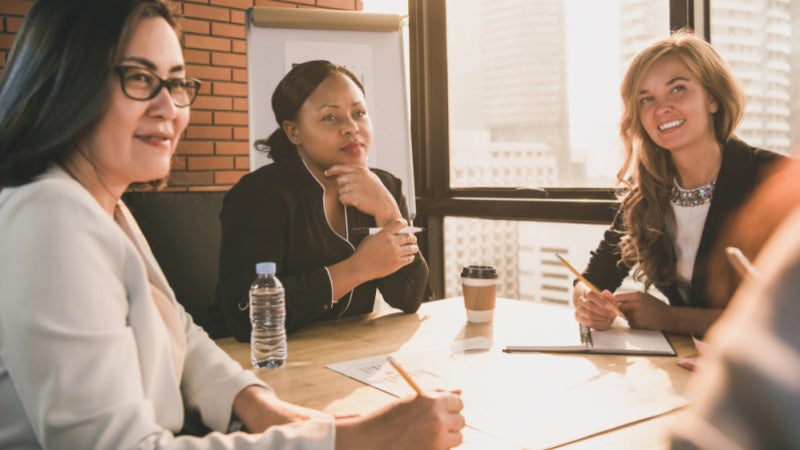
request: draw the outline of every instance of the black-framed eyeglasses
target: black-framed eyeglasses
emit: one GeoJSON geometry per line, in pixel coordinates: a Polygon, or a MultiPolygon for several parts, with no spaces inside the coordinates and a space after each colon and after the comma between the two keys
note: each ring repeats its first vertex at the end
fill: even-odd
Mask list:
{"type": "Polygon", "coordinates": [[[123,93],[131,99],[145,101],[155,98],[162,89],[166,87],[176,107],[187,107],[192,104],[201,86],[202,82],[198,79],[185,77],[170,78],[166,80],[162,79],[151,69],[133,66],[118,65],[113,68],[119,76],[123,93]]]}

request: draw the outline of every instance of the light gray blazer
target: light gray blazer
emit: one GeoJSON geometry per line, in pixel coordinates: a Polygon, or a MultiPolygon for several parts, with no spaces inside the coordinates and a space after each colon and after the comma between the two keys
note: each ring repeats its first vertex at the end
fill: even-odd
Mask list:
{"type": "Polygon", "coordinates": [[[29,184],[0,191],[0,406],[0,448],[31,449],[122,449],[133,448],[230,449],[268,448],[297,449],[333,448],[334,432],[332,419],[321,418],[269,429],[267,433],[252,436],[241,432],[226,434],[232,422],[232,403],[236,394],[247,385],[266,385],[223,352],[175,301],[174,295],[131,214],[120,201],[120,225],[104,211],[85,188],[56,166],[29,184]],[[188,344],[180,386],[175,379],[167,329],[150,295],[148,279],[171,298],[181,320],[188,344]],[[184,423],[184,406],[198,410],[204,423],[216,432],[202,438],[174,435],[184,423]]]}

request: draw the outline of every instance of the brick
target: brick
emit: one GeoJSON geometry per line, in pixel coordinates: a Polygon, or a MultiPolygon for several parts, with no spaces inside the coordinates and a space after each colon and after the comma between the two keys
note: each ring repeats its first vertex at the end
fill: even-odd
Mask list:
{"type": "Polygon", "coordinates": [[[329,8],[343,10],[355,10],[355,0],[317,0],[316,6],[325,8],[329,8]]]}
{"type": "Polygon", "coordinates": [[[234,169],[234,159],[226,156],[203,156],[199,157],[187,157],[188,169],[193,171],[200,170],[219,170],[234,169]]]}
{"type": "Polygon", "coordinates": [[[231,139],[231,127],[227,126],[222,126],[200,125],[201,126],[188,125],[186,132],[187,139],[231,139]]]}
{"type": "Polygon", "coordinates": [[[7,54],[6,56],[6,52],[0,52],[0,68],[4,68],[6,60],[7,54]]]}
{"type": "Polygon", "coordinates": [[[189,33],[202,34],[206,35],[210,34],[210,23],[205,20],[200,20],[185,18],[183,18],[180,23],[182,29],[185,33],[189,33]]]}
{"type": "Polygon", "coordinates": [[[214,154],[214,147],[215,145],[213,141],[201,141],[184,139],[179,142],[177,150],[177,154],[182,155],[210,155],[214,154]]]}
{"type": "Polygon", "coordinates": [[[172,170],[185,170],[186,168],[186,161],[184,157],[173,155],[172,162],[172,170]]]}
{"type": "Polygon", "coordinates": [[[206,65],[199,65],[187,64],[187,72],[191,72],[194,77],[209,81],[213,80],[222,81],[231,81],[231,69],[223,67],[217,67],[206,65]]]}
{"type": "Polygon", "coordinates": [[[215,185],[221,185],[225,184],[232,185],[236,184],[242,177],[248,173],[247,169],[242,171],[219,171],[215,173],[215,185]]]}
{"type": "Polygon", "coordinates": [[[0,15],[9,15],[24,16],[28,11],[33,4],[33,1],[13,0],[3,0],[0,4],[0,15]]]}
{"type": "Polygon", "coordinates": [[[249,107],[247,98],[233,98],[233,110],[238,111],[248,111],[249,107]]]}
{"type": "Polygon", "coordinates": [[[230,20],[230,14],[228,8],[221,8],[217,7],[184,3],[183,8],[183,15],[187,17],[212,20],[216,21],[229,22],[230,20]]]}
{"type": "Polygon", "coordinates": [[[198,95],[198,96],[192,106],[192,110],[232,110],[232,99],[229,97],[221,97],[198,95]]]}
{"type": "Polygon", "coordinates": [[[232,10],[230,11],[231,15],[231,23],[240,24],[245,24],[246,20],[246,16],[244,12],[242,11],[232,10]]]}
{"type": "Polygon", "coordinates": [[[0,49],[5,50],[9,50],[11,47],[14,41],[15,35],[11,34],[0,34],[0,49]]]}
{"type": "Polygon", "coordinates": [[[215,153],[219,155],[249,155],[249,142],[245,141],[220,141],[215,143],[216,152],[215,153]]]}
{"type": "Polygon", "coordinates": [[[169,179],[169,185],[175,187],[180,186],[203,185],[214,185],[214,176],[213,172],[203,172],[181,171],[173,171],[169,179]]]}
{"type": "Polygon", "coordinates": [[[248,140],[249,138],[249,134],[248,127],[234,127],[233,130],[233,139],[236,140],[248,140]]]}
{"type": "Polygon", "coordinates": [[[12,17],[8,16],[10,17],[6,17],[5,23],[5,30],[12,33],[17,33],[21,25],[22,19],[21,17],[12,17]]]}
{"type": "Polygon", "coordinates": [[[236,169],[249,170],[249,156],[243,156],[241,157],[235,157],[234,160],[234,165],[236,169]]]}
{"type": "MultiPolygon", "coordinates": [[[[200,89],[198,92],[199,95],[211,95],[212,93],[212,87],[213,83],[209,81],[203,80],[201,80],[202,82],[200,89]]],[[[193,104],[193,110],[194,108],[194,104],[193,104]]]]}
{"type": "Polygon", "coordinates": [[[191,116],[190,123],[194,125],[209,124],[213,124],[212,117],[212,112],[208,111],[192,111],[191,116]]]}
{"type": "Polygon", "coordinates": [[[356,10],[359,11],[363,11],[363,0],[356,0],[356,10]]]}
{"type": "MultiPolygon", "coordinates": [[[[0,16],[0,32],[2,32],[6,31],[6,25],[5,25],[7,20],[3,20],[2,16],[0,16]]],[[[8,19],[7,17],[6,19],[8,19]]]]}
{"type": "Polygon", "coordinates": [[[230,53],[226,53],[214,52],[211,54],[212,58],[212,64],[215,66],[225,66],[245,68],[247,65],[247,59],[245,55],[236,54],[230,53]]]}
{"type": "Polygon", "coordinates": [[[242,9],[246,9],[253,6],[253,0],[210,0],[211,5],[217,5],[231,8],[242,9]]]}
{"type": "Polygon", "coordinates": [[[211,23],[211,34],[217,36],[222,36],[234,38],[245,39],[245,29],[244,25],[231,24],[219,23],[211,23]]]}
{"type": "Polygon", "coordinates": [[[211,53],[207,51],[195,50],[189,49],[183,50],[183,55],[186,63],[193,64],[206,65],[211,64],[211,53]]]}
{"type": "Polygon", "coordinates": [[[248,125],[248,113],[230,112],[214,112],[214,125],[248,125]]]}
{"type": "Polygon", "coordinates": [[[213,93],[216,95],[230,96],[237,97],[247,97],[247,85],[243,83],[235,83],[215,82],[213,88],[213,93]]]}
{"type": "Polygon", "coordinates": [[[207,50],[226,51],[231,51],[231,40],[227,38],[216,37],[187,34],[184,38],[184,43],[186,48],[190,48],[207,50]]]}
{"type": "Polygon", "coordinates": [[[240,53],[242,54],[246,53],[246,41],[244,40],[232,40],[232,51],[236,53],[240,53]]]}
{"type": "MultiPolygon", "coordinates": [[[[255,6],[283,7],[288,8],[296,8],[297,6],[293,4],[276,1],[268,0],[255,0],[255,6]]],[[[313,0],[312,1],[308,4],[313,4],[313,0]]]]}
{"type": "Polygon", "coordinates": [[[232,79],[234,82],[238,82],[247,83],[247,71],[244,69],[233,69],[232,74],[232,79]]]}

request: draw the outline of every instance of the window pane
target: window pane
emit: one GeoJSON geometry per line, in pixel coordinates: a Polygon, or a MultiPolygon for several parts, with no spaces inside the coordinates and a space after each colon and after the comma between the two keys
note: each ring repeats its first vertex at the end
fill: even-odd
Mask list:
{"type": "Polygon", "coordinates": [[[462,292],[460,277],[461,268],[465,265],[480,264],[496,266],[499,273],[498,296],[516,299],[565,303],[570,301],[573,276],[559,263],[554,254],[559,253],[579,270],[583,270],[588,262],[591,250],[596,248],[607,226],[533,222],[503,221],[466,218],[446,217],[445,222],[445,297],[461,296],[462,292]]]}
{"type": "Polygon", "coordinates": [[[744,119],[737,131],[737,135],[752,145],[786,153],[800,146],[800,39],[800,2],[787,0],[712,0],[711,5],[711,42],[727,62],[741,83],[747,97],[747,106],[744,119]]]}
{"type": "Polygon", "coordinates": [[[619,119],[619,84],[628,60],[650,40],[669,34],[669,2],[648,0],[447,0],[447,19],[451,187],[492,186],[608,187],[613,185],[620,160],[617,123],[619,119]]]}

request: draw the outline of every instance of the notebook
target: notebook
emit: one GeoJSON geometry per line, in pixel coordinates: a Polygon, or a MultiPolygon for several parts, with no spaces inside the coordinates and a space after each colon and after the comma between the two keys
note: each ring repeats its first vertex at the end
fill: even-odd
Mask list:
{"type": "Polygon", "coordinates": [[[593,330],[574,324],[574,332],[545,334],[535,333],[530,336],[520,336],[509,342],[502,351],[509,352],[536,352],[575,353],[677,356],[676,352],[664,334],[659,331],[632,329],[626,326],[616,326],[604,331],[593,330]]]}

